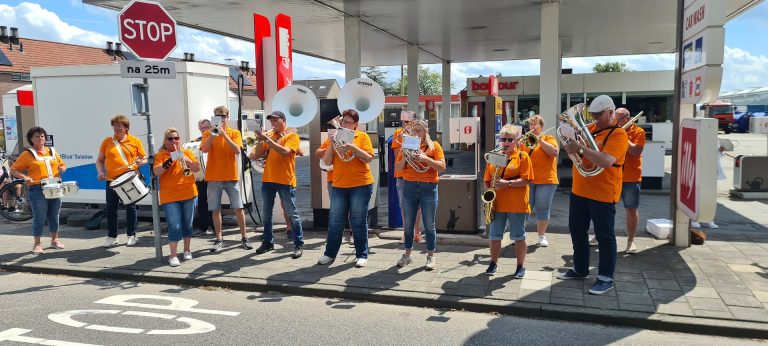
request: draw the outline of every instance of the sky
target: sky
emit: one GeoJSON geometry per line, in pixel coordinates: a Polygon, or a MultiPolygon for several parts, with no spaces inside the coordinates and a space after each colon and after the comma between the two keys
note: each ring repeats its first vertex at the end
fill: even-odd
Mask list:
{"type": "MultiPolygon", "coordinates": [[[[83,4],[78,0],[30,0],[24,1],[0,0],[0,25],[19,28],[20,37],[98,47],[104,47],[106,41],[117,41],[117,12],[83,4]]],[[[725,35],[724,75],[720,92],[756,87],[768,86],[768,2],[764,1],[757,6],[726,24],[725,35]]],[[[195,53],[196,60],[223,63],[230,63],[224,59],[247,60],[253,65],[253,43],[207,33],[179,26],[178,33],[178,46],[171,56],[181,57],[185,51],[195,53]]],[[[451,77],[455,92],[465,87],[466,78],[499,73],[505,76],[539,75],[539,60],[520,60],[465,63],[451,64],[451,77]]],[[[675,57],[671,54],[566,58],[562,62],[563,68],[572,68],[574,73],[590,73],[594,64],[612,61],[621,61],[626,63],[630,69],[637,71],[666,70],[674,69],[675,57]]],[[[294,80],[336,78],[343,86],[344,74],[343,64],[294,53],[294,80]]],[[[393,82],[399,78],[400,72],[398,67],[384,67],[388,79],[393,82]]],[[[424,65],[438,73],[442,72],[440,65],[424,65]]]]}

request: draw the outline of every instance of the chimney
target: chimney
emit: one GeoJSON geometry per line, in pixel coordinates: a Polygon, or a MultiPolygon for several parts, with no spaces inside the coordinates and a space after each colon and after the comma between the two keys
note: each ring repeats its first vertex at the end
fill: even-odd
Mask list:
{"type": "Polygon", "coordinates": [[[187,52],[182,53],[184,54],[183,61],[189,61],[189,53],[187,52]]]}
{"type": "Polygon", "coordinates": [[[12,27],[10,28],[11,36],[11,41],[16,44],[18,44],[19,40],[18,28],[14,27],[12,27]]]}
{"type": "Polygon", "coordinates": [[[241,69],[246,70],[250,69],[249,68],[249,61],[241,61],[241,69]]]}
{"type": "Polygon", "coordinates": [[[194,58],[195,54],[193,53],[189,53],[189,61],[191,62],[195,62],[195,56],[194,58]]]}
{"type": "Polygon", "coordinates": [[[111,54],[113,51],[113,42],[111,41],[107,41],[106,44],[106,52],[111,55],[111,54]]]}
{"type": "Polygon", "coordinates": [[[115,42],[114,45],[115,49],[114,47],[115,52],[119,55],[122,55],[122,48],[121,50],[122,43],[118,42],[115,42]]]}
{"type": "Polygon", "coordinates": [[[0,26],[0,40],[4,40],[8,38],[7,31],[7,27],[5,26],[0,26]]]}

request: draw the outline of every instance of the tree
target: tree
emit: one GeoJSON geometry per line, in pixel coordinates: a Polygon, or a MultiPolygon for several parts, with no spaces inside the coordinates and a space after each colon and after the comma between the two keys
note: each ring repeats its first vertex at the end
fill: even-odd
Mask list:
{"type": "Polygon", "coordinates": [[[374,81],[380,85],[387,96],[395,95],[399,95],[399,88],[394,87],[394,83],[390,83],[386,81],[386,72],[381,70],[375,66],[366,67],[362,70],[362,74],[366,77],[374,81]]]}
{"type": "Polygon", "coordinates": [[[625,62],[608,62],[604,63],[597,63],[593,68],[593,72],[597,73],[614,72],[628,72],[632,70],[628,68],[625,62]]]}
{"type": "MultiPolygon", "coordinates": [[[[419,66],[419,78],[418,76],[419,95],[442,95],[442,77],[440,73],[434,72],[428,68],[423,66],[419,66]]],[[[399,92],[401,84],[405,95],[407,95],[407,68],[405,68],[403,79],[399,80],[393,84],[399,92]]],[[[454,89],[454,85],[452,82],[450,88],[454,89]]]]}

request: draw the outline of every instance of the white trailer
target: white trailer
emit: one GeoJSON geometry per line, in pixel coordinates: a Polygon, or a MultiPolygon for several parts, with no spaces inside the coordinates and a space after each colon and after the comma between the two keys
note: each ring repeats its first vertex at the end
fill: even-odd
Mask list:
{"type": "MultiPolygon", "coordinates": [[[[98,155],[98,150],[103,139],[114,135],[110,126],[110,118],[117,114],[131,115],[132,111],[131,84],[143,82],[137,78],[121,78],[119,64],[73,66],[33,68],[31,72],[35,101],[35,124],[44,128],[53,138],[54,146],[68,166],[62,180],[79,182],[79,193],[63,197],[63,202],[105,204],[105,183],[97,180],[95,161],[98,155]]],[[[192,62],[176,62],[176,79],[149,79],[149,101],[155,150],[159,150],[162,144],[164,131],[170,127],[178,128],[183,143],[189,142],[200,136],[197,123],[200,119],[212,117],[215,106],[232,104],[228,87],[229,70],[224,66],[192,62]]],[[[141,116],[131,117],[129,133],[141,139],[144,147],[148,151],[146,119],[141,116]]],[[[245,201],[252,201],[250,173],[241,174],[241,190],[245,201]]],[[[237,109],[231,109],[230,126],[236,129],[237,109]]],[[[151,205],[151,198],[143,198],[138,205],[151,205]]],[[[149,178],[149,168],[146,164],[141,170],[149,178]]]]}

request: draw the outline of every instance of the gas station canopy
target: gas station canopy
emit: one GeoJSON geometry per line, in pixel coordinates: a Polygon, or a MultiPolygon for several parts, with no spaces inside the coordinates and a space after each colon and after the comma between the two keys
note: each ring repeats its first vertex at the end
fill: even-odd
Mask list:
{"type": "MultiPolygon", "coordinates": [[[[359,16],[361,21],[362,66],[406,65],[406,46],[414,44],[420,47],[419,63],[494,61],[540,58],[541,3],[558,1],[532,0],[323,0],[210,1],[206,0],[158,0],[180,25],[243,40],[254,41],[252,12],[272,18],[279,12],[292,16],[295,52],[340,62],[344,62],[344,16],[359,16]]],[[[563,57],[646,54],[675,52],[675,45],[677,1],[671,0],[560,0],[559,36],[563,57]]],[[[763,0],[727,0],[727,20],[735,17],[763,0]]],[[[83,0],[84,3],[120,11],[130,0],[83,0]]]]}

